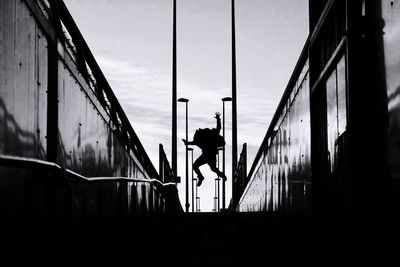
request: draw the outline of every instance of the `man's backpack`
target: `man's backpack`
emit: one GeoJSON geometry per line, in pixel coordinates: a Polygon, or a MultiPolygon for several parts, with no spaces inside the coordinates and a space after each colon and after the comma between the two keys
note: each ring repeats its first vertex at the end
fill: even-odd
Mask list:
{"type": "Polygon", "coordinates": [[[225,144],[223,137],[213,130],[208,128],[201,128],[197,129],[194,135],[193,140],[201,149],[207,148],[211,149],[216,148],[223,147],[225,144]]]}

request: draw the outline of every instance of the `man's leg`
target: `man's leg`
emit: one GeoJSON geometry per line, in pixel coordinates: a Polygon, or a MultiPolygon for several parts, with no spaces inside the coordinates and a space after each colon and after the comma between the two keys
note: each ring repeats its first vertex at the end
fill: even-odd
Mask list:
{"type": "Polygon", "coordinates": [[[215,172],[217,175],[223,179],[223,181],[226,181],[227,179],[224,173],[219,170],[216,165],[216,156],[214,155],[210,156],[208,156],[207,162],[210,167],[211,171],[215,172]]]}
{"type": "Polygon", "coordinates": [[[197,174],[198,179],[197,186],[199,186],[201,185],[203,180],[204,180],[204,177],[201,172],[199,168],[201,166],[207,163],[207,158],[206,158],[203,153],[198,159],[194,162],[193,167],[194,172],[197,174]]]}
{"type": "Polygon", "coordinates": [[[226,175],[221,171],[214,165],[210,165],[210,169],[214,172],[225,181],[227,180],[226,175]]]}

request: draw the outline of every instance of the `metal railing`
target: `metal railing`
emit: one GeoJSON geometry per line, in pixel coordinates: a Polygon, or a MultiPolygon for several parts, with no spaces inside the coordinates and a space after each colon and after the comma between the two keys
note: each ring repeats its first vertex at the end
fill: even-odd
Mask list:
{"type": "MultiPolygon", "coordinates": [[[[110,118],[115,128],[114,132],[123,139],[128,151],[132,151],[150,177],[158,177],[157,172],[124,111],[121,106],[88,46],[65,4],[62,0],[45,1],[25,0],[24,1],[45,33],[49,42],[49,46],[54,53],[58,53],[57,47],[59,43],[69,54],[75,66],[67,66],[73,73],[75,72],[77,77],[82,77],[92,90],[101,106],[102,107],[98,107],[100,115],[106,113],[110,118]]],[[[56,60],[59,55],[55,55],[56,60]]]]}
{"type": "Polygon", "coordinates": [[[170,165],[162,144],[159,144],[159,180],[163,183],[173,183],[175,184],[180,182],[178,178],[174,173],[170,165]]]}
{"type": "MultiPolygon", "coordinates": [[[[85,177],[70,170],[64,168],[57,164],[50,162],[36,159],[14,156],[0,155],[0,168],[4,176],[2,179],[7,179],[7,176],[15,170],[26,170],[33,173],[26,176],[25,181],[21,186],[24,187],[31,185],[33,181],[29,181],[26,180],[32,178],[38,180],[44,179],[40,174],[37,179],[37,173],[41,174],[46,173],[45,177],[54,178],[54,180],[63,181],[60,185],[70,185],[75,183],[80,184],[105,184],[114,185],[119,183],[142,184],[147,184],[151,186],[150,191],[157,190],[160,194],[162,204],[159,208],[164,211],[178,212],[182,210],[179,200],[175,183],[168,182],[164,183],[155,178],[151,179],[146,179],[123,177],[85,177]]],[[[125,204],[132,207],[137,204],[135,199],[131,198],[131,202],[125,204]]],[[[56,186],[52,183],[48,183],[48,185],[44,184],[43,187],[52,186],[56,186]]],[[[153,202],[151,205],[147,202],[146,206],[155,206],[153,202]]],[[[153,211],[152,207],[150,210],[145,210],[141,212],[153,211]]],[[[144,198],[148,196],[140,196],[144,198]]],[[[146,201],[154,201],[149,199],[146,201]]]]}
{"type": "MultiPolygon", "coordinates": [[[[66,255],[79,258],[83,256],[94,259],[98,256],[97,251],[110,255],[114,244],[119,244],[119,248],[123,248],[128,240],[128,236],[133,240],[141,239],[152,235],[151,228],[146,227],[157,218],[162,218],[183,212],[179,200],[177,188],[174,183],[162,183],[156,179],[140,179],[121,177],[86,177],[64,168],[57,164],[41,160],[21,157],[0,155],[0,209],[2,216],[0,227],[1,243],[7,247],[6,251],[24,253],[31,259],[42,256],[60,258],[66,255]],[[14,249],[13,244],[19,244],[14,249]]],[[[168,241],[153,239],[154,244],[168,241]]]]}

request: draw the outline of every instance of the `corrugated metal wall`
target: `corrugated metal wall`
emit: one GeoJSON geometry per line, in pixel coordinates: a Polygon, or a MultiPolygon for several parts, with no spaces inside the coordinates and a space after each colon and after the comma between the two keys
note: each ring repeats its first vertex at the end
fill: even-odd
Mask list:
{"type": "Polygon", "coordinates": [[[264,156],[260,159],[258,168],[252,177],[238,207],[238,211],[265,211],[270,212],[296,210],[306,210],[311,208],[311,161],[310,108],[308,68],[307,62],[303,67],[303,71],[301,72],[283,111],[278,122],[275,127],[275,134],[269,141],[268,147],[264,153],[264,156]]]}

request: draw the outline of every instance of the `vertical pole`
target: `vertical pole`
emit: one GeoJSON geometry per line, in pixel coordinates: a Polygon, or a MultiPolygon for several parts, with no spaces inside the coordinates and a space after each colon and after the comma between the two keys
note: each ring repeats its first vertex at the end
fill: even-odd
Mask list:
{"type": "MultiPolygon", "coordinates": [[[[221,179],[218,175],[217,182],[217,212],[221,211],[220,210],[220,179],[221,179]]],[[[217,159],[217,166],[219,170],[220,165],[220,161],[219,152],[218,150],[217,159]]]]}
{"type": "Polygon", "coordinates": [[[194,178],[193,180],[194,176],[193,178],[194,175],[193,170],[193,148],[191,151],[191,156],[192,162],[191,166],[192,166],[191,168],[192,172],[192,179],[191,177],[192,185],[192,212],[194,212],[194,205],[195,207],[194,198],[194,178]]]}
{"type": "MultiPolygon", "coordinates": [[[[189,200],[189,192],[188,169],[188,145],[186,142],[185,151],[186,149],[185,153],[186,159],[185,165],[186,163],[186,178],[185,176],[186,184],[186,205],[185,203],[186,212],[190,211],[189,210],[189,205],[190,207],[189,200]]],[[[188,102],[184,103],[186,104],[186,140],[188,140],[188,102]]]]}
{"type": "Polygon", "coordinates": [[[162,155],[163,151],[163,147],[162,144],[159,144],[159,180],[163,183],[165,182],[164,179],[163,162],[163,158],[162,155]]]}
{"type": "MultiPolygon", "coordinates": [[[[195,190],[195,201],[196,205],[195,203],[196,206],[195,211],[198,212],[198,205],[197,201],[198,197],[198,189],[196,185],[195,190]]],[[[193,180],[197,182],[197,178],[195,179],[194,177],[193,180]]]]}
{"type": "MultiPolygon", "coordinates": [[[[58,161],[57,155],[58,135],[58,56],[57,45],[58,39],[56,33],[54,43],[49,42],[48,47],[48,92],[47,99],[48,103],[47,118],[47,159],[48,161],[57,163],[58,161]]],[[[58,1],[51,1],[50,4],[51,11],[53,15],[53,19],[52,23],[57,33],[61,31],[61,24],[59,16],[58,1]]]]}
{"type": "Polygon", "coordinates": [[[217,212],[217,188],[218,178],[215,179],[214,188],[214,200],[213,198],[214,202],[213,204],[214,208],[214,212],[217,212]]]}
{"type": "MultiPolygon", "coordinates": [[[[197,187],[196,185],[195,192],[195,199],[194,197],[195,203],[195,212],[197,212],[197,208],[198,210],[197,205],[197,187]]],[[[193,180],[197,182],[197,179],[193,178],[193,180]]]]}
{"type": "Polygon", "coordinates": [[[176,51],[176,0],[173,0],[173,46],[172,79],[172,169],[176,178],[177,175],[177,77],[176,56],[177,58],[176,51]]]}
{"type": "MultiPolygon", "coordinates": [[[[236,48],[235,41],[236,43],[235,32],[235,4],[234,0],[231,1],[232,15],[232,70],[232,177],[234,177],[234,173],[236,169],[237,163],[237,113],[236,78],[236,48]]],[[[232,195],[233,193],[233,180],[232,182],[232,195]]]]}
{"type": "Polygon", "coordinates": [[[200,199],[200,197],[196,197],[198,198],[198,211],[201,212],[200,199]]]}
{"type": "MultiPolygon", "coordinates": [[[[225,209],[225,180],[223,180],[222,185],[222,208],[225,209]]],[[[223,101],[223,138],[225,142],[225,101],[223,101]]],[[[223,163],[222,161],[223,168],[223,172],[226,176],[225,171],[225,146],[223,146],[223,151],[222,149],[223,157],[223,163]]]]}

